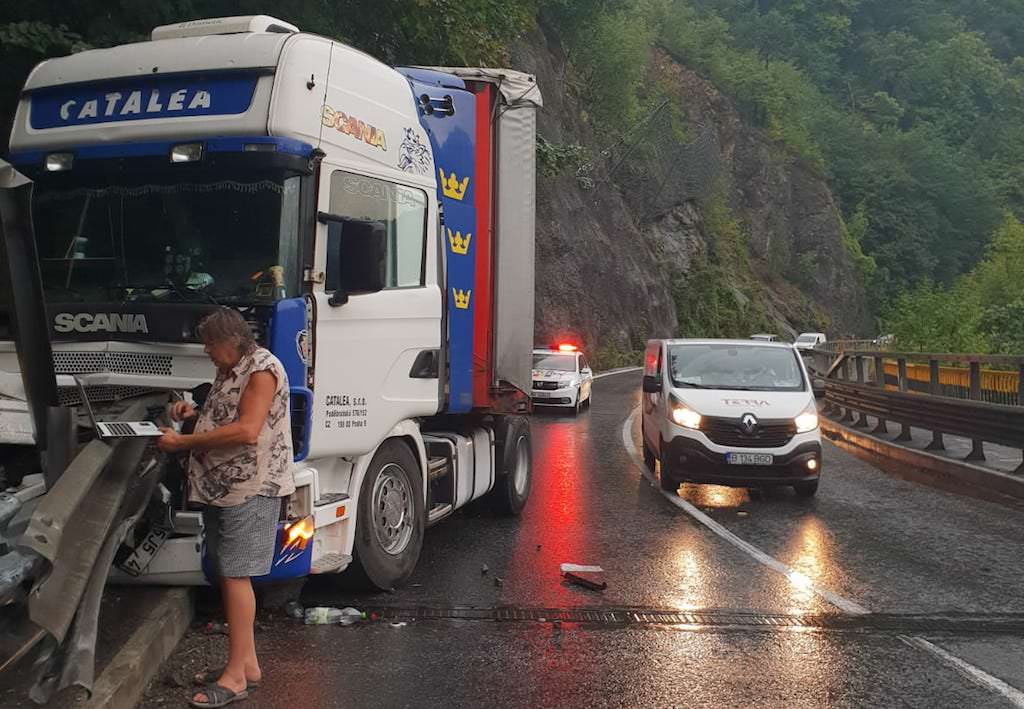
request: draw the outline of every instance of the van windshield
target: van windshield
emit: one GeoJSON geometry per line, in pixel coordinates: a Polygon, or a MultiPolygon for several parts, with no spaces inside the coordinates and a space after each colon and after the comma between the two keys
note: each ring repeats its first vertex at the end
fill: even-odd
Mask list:
{"type": "Polygon", "coordinates": [[[817,335],[801,335],[796,342],[801,344],[808,343],[813,343],[817,341],[817,335]]]}
{"type": "Polygon", "coordinates": [[[669,348],[669,372],[674,385],[678,387],[759,391],[804,391],[806,385],[796,354],[793,350],[781,347],[704,344],[674,345],[669,348]]]}

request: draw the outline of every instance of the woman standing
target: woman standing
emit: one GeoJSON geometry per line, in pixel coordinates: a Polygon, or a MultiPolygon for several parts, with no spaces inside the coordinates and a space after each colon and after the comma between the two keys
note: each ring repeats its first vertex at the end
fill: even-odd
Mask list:
{"type": "Polygon", "coordinates": [[[177,402],[170,413],[177,422],[198,417],[193,434],[182,435],[166,428],[157,445],[166,452],[192,451],[189,472],[189,501],[202,503],[207,553],[219,580],[229,631],[229,652],[226,666],[195,678],[206,686],[190,700],[195,707],[219,707],[244,698],[262,679],[254,643],[255,596],[250,578],[270,573],[283,499],[295,490],[291,466],[293,457],[288,402],[289,385],[283,365],[271,352],[257,346],[250,327],[238,312],[224,307],[207,316],[199,325],[199,336],[217,370],[216,379],[200,412],[185,402],[177,402]]]}

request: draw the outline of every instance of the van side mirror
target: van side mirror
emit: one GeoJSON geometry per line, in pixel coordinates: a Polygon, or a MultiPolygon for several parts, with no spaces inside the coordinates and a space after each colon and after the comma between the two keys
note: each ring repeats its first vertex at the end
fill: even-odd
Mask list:
{"type": "Polygon", "coordinates": [[[644,375],[642,387],[644,393],[660,393],[662,389],[660,377],[656,376],[644,375]]]}
{"type": "Polygon", "coordinates": [[[334,291],[328,303],[333,306],[345,305],[350,295],[380,292],[386,285],[386,229],[382,222],[350,219],[320,212],[317,219],[328,226],[328,260],[327,289],[334,291]]]}

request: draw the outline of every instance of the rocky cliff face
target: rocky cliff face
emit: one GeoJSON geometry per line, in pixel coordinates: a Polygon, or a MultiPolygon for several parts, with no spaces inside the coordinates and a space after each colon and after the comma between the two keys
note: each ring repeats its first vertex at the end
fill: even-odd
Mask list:
{"type": "Polygon", "coordinates": [[[615,151],[597,143],[583,107],[566,82],[566,58],[556,37],[538,29],[514,47],[513,66],[536,75],[546,103],[537,123],[540,136],[553,146],[582,146],[589,157],[551,175],[538,175],[537,252],[537,342],[568,336],[578,338],[590,352],[637,350],[648,337],[704,334],[694,332],[680,333],[673,288],[710,249],[705,190],[689,183],[716,181],[743,231],[750,267],[737,275],[736,289],[755,294],[780,335],[825,326],[835,334],[864,332],[870,325],[864,293],[843,243],[839,212],[825,182],[808,166],[796,161],[759,131],[746,125],[731,102],[700,76],[658,52],[651,60],[652,77],[682,106],[688,135],[677,138],[666,133],[645,158],[618,145],[615,151]],[[687,152],[683,143],[699,135],[705,144],[687,152]]]}

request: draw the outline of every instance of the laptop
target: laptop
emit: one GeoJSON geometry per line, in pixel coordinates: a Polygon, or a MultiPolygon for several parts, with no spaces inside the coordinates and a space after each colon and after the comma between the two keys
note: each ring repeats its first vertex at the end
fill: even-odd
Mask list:
{"type": "Polygon", "coordinates": [[[88,414],[96,432],[101,439],[112,438],[158,437],[163,435],[156,424],[150,421],[139,421],[135,422],[115,421],[110,422],[98,421],[96,418],[84,385],[76,376],[75,381],[88,414]]]}

